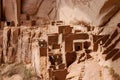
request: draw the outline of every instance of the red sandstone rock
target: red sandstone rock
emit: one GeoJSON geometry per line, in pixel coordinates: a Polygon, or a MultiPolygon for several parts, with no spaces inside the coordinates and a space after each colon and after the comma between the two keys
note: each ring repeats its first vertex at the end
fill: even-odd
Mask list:
{"type": "Polygon", "coordinates": [[[8,47],[8,54],[7,52],[8,63],[14,63],[15,61],[16,54],[15,56],[14,52],[14,48],[12,47],[8,47]]]}
{"type": "Polygon", "coordinates": [[[2,63],[3,55],[3,50],[4,49],[0,48],[0,63],[2,63]]]}

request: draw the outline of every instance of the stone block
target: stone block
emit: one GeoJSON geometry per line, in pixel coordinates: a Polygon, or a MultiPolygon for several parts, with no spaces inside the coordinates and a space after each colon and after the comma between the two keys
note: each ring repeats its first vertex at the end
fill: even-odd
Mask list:
{"type": "Polygon", "coordinates": [[[63,34],[62,36],[62,40],[65,41],[73,41],[74,39],[74,34],[70,33],[72,34],[63,34]]]}
{"type": "Polygon", "coordinates": [[[112,61],[114,61],[120,58],[120,51],[114,55],[112,59],[112,61]]]}
{"type": "Polygon", "coordinates": [[[104,35],[102,39],[101,38],[102,44],[102,45],[106,42],[110,35],[104,35]]]}
{"type": "Polygon", "coordinates": [[[88,39],[89,39],[89,35],[86,33],[80,33],[78,34],[74,34],[74,40],[83,39],[83,40],[88,39]]]}
{"type": "MultiPolygon", "coordinates": [[[[52,77],[55,77],[55,80],[65,80],[66,78],[67,73],[67,69],[60,69],[58,70],[54,70],[52,71],[53,73],[52,77]]],[[[52,78],[52,80],[53,80],[53,79],[52,78]]]]}
{"type": "Polygon", "coordinates": [[[63,24],[63,21],[51,21],[51,25],[58,25],[56,26],[61,25],[63,24]]]}
{"type": "Polygon", "coordinates": [[[74,40],[85,40],[89,39],[89,35],[86,33],[82,33],[76,34],[70,33],[72,34],[63,34],[63,40],[67,41],[74,40]]]}
{"type": "Polygon", "coordinates": [[[62,25],[63,23],[63,21],[56,21],[56,25],[62,25]]]}
{"type": "Polygon", "coordinates": [[[118,34],[118,32],[119,31],[115,30],[108,40],[106,42],[104,45],[104,47],[107,47],[118,34]]]}
{"type": "Polygon", "coordinates": [[[69,66],[76,60],[77,56],[76,52],[68,52],[65,54],[67,67],[69,66]]]}
{"type": "Polygon", "coordinates": [[[69,52],[73,51],[73,41],[71,40],[69,41],[65,41],[65,52],[69,52]]]}
{"type": "Polygon", "coordinates": [[[91,42],[85,41],[84,43],[83,41],[83,45],[84,49],[88,49],[91,45],[91,42]]]}
{"type": "Polygon", "coordinates": [[[53,44],[53,49],[60,49],[60,44],[53,44]]]}
{"type": "Polygon", "coordinates": [[[65,64],[63,63],[59,65],[59,69],[65,69],[65,64]]]}
{"type": "Polygon", "coordinates": [[[81,32],[81,30],[75,30],[75,33],[77,33],[81,32]]]}
{"type": "Polygon", "coordinates": [[[48,36],[48,45],[58,44],[58,34],[51,34],[49,35],[48,36]]]}
{"type": "MultiPolygon", "coordinates": [[[[67,28],[71,29],[70,25],[60,25],[62,26],[58,26],[59,35],[61,33],[63,33],[63,31],[66,27],[67,28]]],[[[69,31],[70,33],[70,30],[69,31]]],[[[64,30],[64,32],[65,32],[65,31],[64,30]]]]}
{"type": "Polygon", "coordinates": [[[115,48],[117,44],[120,40],[120,36],[113,44],[106,48],[106,49],[103,53],[103,54],[107,54],[108,53],[115,48]]]}
{"type": "Polygon", "coordinates": [[[105,58],[105,60],[107,60],[113,57],[119,50],[120,49],[114,49],[110,51],[105,58]]]}
{"type": "Polygon", "coordinates": [[[110,35],[97,35],[100,37],[96,40],[97,41],[93,43],[98,43],[103,42],[101,44],[103,45],[109,38],[110,35]]]}
{"type": "Polygon", "coordinates": [[[102,38],[102,35],[93,35],[93,43],[97,42],[98,40],[102,38]]]}
{"type": "Polygon", "coordinates": [[[68,34],[72,33],[72,29],[74,28],[70,27],[65,27],[63,30],[63,34],[68,34]]]}
{"type": "Polygon", "coordinates": [[[114,45],[109,46],[111,47],[106,48],[106,50],[104,50],[103,54],[108,54],[112,49],[113,51],[114,45]]]}
{"type": "Polygon", "coordinates": [[[87,49],[84,51],[88,54],[92,52],[92,50],[91,49],[87,49]]]}
{"type": "Polygon", "coordinates": [[[42,57],[43,56],[47,56],[47,47],[40,47],[40,56],[42,57]]]}
{"type": "Polygon", "coordinates": [[[98,49],[98,43],[94,43],[93,46],[93,50],[95,53],[98,49]]]}

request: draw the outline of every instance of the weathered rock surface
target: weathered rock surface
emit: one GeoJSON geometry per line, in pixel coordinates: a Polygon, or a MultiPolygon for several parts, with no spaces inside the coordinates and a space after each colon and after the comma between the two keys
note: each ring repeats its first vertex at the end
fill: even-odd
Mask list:
{"type": "Polygon", "coordinates": [[[16,75],[11,76],[13,77],[2,79],[5,80],[23,80],[23,79],[20,75],[16,74],[16,75]]]}
{"type": "Polygon", "coordinates": [[[43,18],[49,20],[49,19],[52,20],[56,19],[57,15],[56,2],[56,0],[49,0],[51,1],[45,0],[26,0],[28,1],[24,0],[20,0],[18,1],[22,1],[18,3],[18,9],[16,6],[17,0],[13,0],[9,1],[10,0],[4,0],[3,3],[3,7],[4,5],[3,9],[5,10],[5,16],[2,17],[5,17],[8,22],[15,21],[16,19],[16,15],[17,15],[15,11],[16,11],[16,7],[19,12],[19,9],[21,9],[21,12],[24,14],[28,14],[32,17],[34,17],[31,19],[43,18]],[[20,4],[20,8],[19,6],[20,4]],[[8,3],[10,4],[7,4],[8,3]]]}
{"type": "MultiPolygon", "coordinates": [[[[107,80],[105,79],[112,80],[119,80],[120,78],[120,39],[120,25],[117,24],[120,23],[120,0],[21,0],[21,8],[22,15],[15,14],[20,11],[16,6],[15,2],[20,0],[3,0],[3,10],[2,17],[6,22],[2,22],[0,24],[5,23],[4,26],[9,25],[9,27],[4,27],[0,26],[1,30],[0,31],[0,63],[8,64],[7,67],[1,64],[0,69],[0,79],[5,80],[25,80],[23,79],[30,80],[48,80],[48,78],[55,79],[61,79],[65,78],[68,80],[107,80]],[[17,16],[20,16],[20,20],[21,26],[19,27],[14,26],[14,21],[16,22],[17,16]],[[51,55],[51,64],[48,60],[48,51],[51,55]],[[19,65],[13,63],[21,63],[25,66],[15,67],[19,65]],[[53,19],[58,19],[63,21],[54,21],[49,24],[51,20],[55,20],[53,19]],[[48,65],[51,71],[48,77],[48,65]],[[77,52],[78,49],[82,50],[82,53],[77,52]],[[68,68],[68,73],[66,77],[67,70],[66,68],[68,68]],[[61,51],[62,54],[58,55],[61,51]],[[69,25],[63,25],[65,24],[71,24],[69,25]],[[63,62],[60,66],[60,62],[63,62]],[[73,43],[78,43],[76,45],[73,43]],[[16,13],[16,9],[18,9],[16,13]],[[59,68],[59,70],[55,70],[59,68]],[[62,22],[65,21],[65,23],[62,22]]],[[[1,21],[1,14],[0,16],[0,21],[1,21]]],[[[1,4],[0,9],[1,11],[1,4]]]]}
{"type": "MultiPolygon", "coordinates": [[[[99,1],[93,0],[73,0],[75,1],[71,0],[59,0],[58,5],[59,3],[59,17],[60,19],[65,21],[67,23],[73,23],[73,24],[77,22],[82,21],[89,23],[96,26],[103,26],[108,23],[111,18],[116,14],[117,14],[120,8],[120,1],[118,0],[103,0],[99,1]]],[[[117,21],[119,21],[118,19],[117,21]]]]}
{"type": "MultiPolygon", "coordinates": [[[[47,69],[47,60],[46,55],[43,59],[42,56],[40,59],[40,54],[44,54],[45,53],[40,53],[40,43],[41,31],[43,30],[43,33],[47,31],[44,31],[45,29],[40,28],[36,27],[20,27],[22,28],[18,27],[14,27],[10,28],[11,27],[5,27],[3,34],[4,36],[3,41],[4,39],[3,48],[4,48],[3,51],[3,57],[4,63],[16,63],[31,64],[33,68],[33,71],[35,71],[37,75],[37,76],[41,76],[41,75],[45,76],[47,74],[45,73],[44,72],[44,71],[40,71],[40,67],[41,63],[43,67],[42,70],[43,70],[43,68],[47,69]],[[45,65],[42,64],[44,63],[45,65]]],[[[0,59],[2,58],[2,47],[0,51],[1,56],[0,59]]],[[[47,71],[47,70],[45,71],[46,73],[47,71]]],[[[46,35],[41,35],[44,36],[46,35]]],[[[46,78],[48,77],[43,77],[46,78]]]]}
{"type": "MultiPolygon", "coordinates": [[[[93,0],[61,0],[49,0],[51,1],[45,0],[28,0],[26,1],[22,0],[21,3],[21,12],[24,14],[28,14],[30,15],[32,19],[36,19],[37,22],[41,22],[41,20],[39,20],[37,21],[38,18],[44,20],[55,20],[56,18],[62,20],[66,22],[64,23],[70,23],[74,24],[78,23],[77,24],[82,21],[87,22],[85,23],[90,23],[91,25],[98,26],[103,26],[109,23],[109,21],[111,21],[116,14],[120,14],[118,12],[120,8],[120,1],[118,0],[103,0],[99,1],[93,0]]],[[[14,1],[5,0],[4,2],[5,10],[5,16],[7,21],[15,21],[16,16],[15,15],[14,10],[15,12],[13,4],[16,2],[14,1]],[[9,5],[6,4],[9,3],[9,5]]],[[[116,19],[116,21],[120,21],[118,20],[116,19]]]]}

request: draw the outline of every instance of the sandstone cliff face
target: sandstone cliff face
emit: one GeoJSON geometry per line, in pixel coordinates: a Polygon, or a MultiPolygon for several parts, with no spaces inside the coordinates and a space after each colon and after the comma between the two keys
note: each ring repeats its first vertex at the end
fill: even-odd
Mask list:
{"type": "Polygon", "coordinates": [[[43,17],[49,19],[53,19],[53,21],[56,17],[56,10],[57,12],[56,7],[56,0],[29,0],[25,1],[23,0],[22,3],[22,12],[25,13],[32,15],[38,16],[39,17],[43,17]]]}
{"type": "Polygon", "coordinates": [[[98,26],[103,26],[118,12],[120,8],[120,1],[118,0],[98,0],[100,1],[96,0],[59,0],[59,18],[67,23],[73,23],[79,21],[84,21],[93,25],[98,26]]]}
{"type": "MultiPolygon", "coordinates": [[[[30,64],[33,70],[36,74],[37,76],[41,76],[42,75],[45,80],[46,77],[46,79],[48,78],[47,73],[47,58],[43,56],[43,57],[39,55],[41,54],[40,51],[40,46],[39,42],[41,38],[40,39],[42,30],[44,34],[45,31],[46,33],[46,28],[44,29],[36,27],[37,28],[33,27],[35,28],[25,27],[25,26],[23,27],[11,27],[13,28],[9,27],[5,27],[3,33],[4,38],[3,39],[3,56],[1,57],[0,58],[2,60],[6,63],[10,63],[8,64],[14,63],[12,64],[17,63],[30,64]]],[[[1,52],[0,54],[2,54],[1,52]]]]}
{"type": "MultiPolygon", "coordinates": [[[[24,14],[29,14],[33,19],[37,17],[42,18],[44,18],[48,20],[52,20],[59,19],[65,21],[65,23],[69,23],[73,24],[79,21],[83,21],[92,24],[90,25],[98,26],[102,26],[106,25],[115,14],[117,14],[120,8],[120,1],[118,0],[102,0],[98,1],[94,0],[49,0],[51,1],[45,0],[22,0],[21,3],[21,12],[24,14]]],[[[14,5],[12,5],[16,2],[12,1],[9,1],[5,0],[4,3],[5,12],[5,16],[8,22],[9,21],[13,21],[15,20],[14,5]],[[9,5],[6,4],[9,2],[9,5]]]]}
{"type": "MultiPolygon", "coordinates": [[[[112,80],[119,80],[120,76],[120,64],[120,28],[117,26],[120,21],[120,0],[22,0],[21,13],[22,11],[21,18],[22,23],[20,27],[13,26],[5,26],[3,30],[0,30],[0,63],[10,64],[10,68],[6,69],[2,71],[1,65],[0,68],[0,72],[4,73],[3,75],[7,73],[8,75],[9,69],[12,73],[12,67],[14,67],[17,65],[15,63],[19,64],[21,63],[28,67],[32,68],[35,73],[34,75],[45,80],[48,80],[48,67],[51,67],[51,73],[49,70],[49,78],[54,79],[56,77],[61,80],[66,78],[66,80],[102,80],[100,79],[107,80],[105,79],[112,80]],[[64,63],[62,67],[59,65],[55,65],[50,66],[50,63],[48,59],[49,55],[47,54],[52,52],[53,64],[57,64],[57,60],[55,63],[53,52],[56,56],[61,51],[63,57],[59,59],[60,63],[62,58],[64,63]],[[39,26],[40,23],[47,23],[47,21],[56,19],[56,18],[64,21],[54,21],[49,24],[43,24],[39,26]],[[85,48],[83,45],[90,46],[88,50],[88,47],[84,52],[85,48]],[[75,49],[73,48],[77,48],[83,51],[80,52],[75,49]],[[41,42],[41,40],[45,41],[45,47],[43,46],[44,42],[41,42]],[[85,44],[84,41],[89,41],[87,42],[91,44],[85,44]],[[33,20],[35,20],[36,24],[32,23],[33,20]],[[65,71],[67,70],[63,68],[67,68],[69,70],[65,71]],[[65,25],[63,24],[71,24],[69,25],[65,25]],[[75,47],[75,43],[78,45],[75,47]],[[55,50],[54,48],[60,48],[55,50]],[[51,50],[49,53],[47,50],[51,50]],[[67,77],[66,75],[68,71],[67,77]],[[60,76],[64,76],[63,78],[60,76]]],[[[15,16],[13,4],[16,3],[12,0],[4,0],[5,6],[4,5],[5,11],[6,21],[15,21],[15,16]],[[8,1],[10,3],[7,5],[6,5],[8,1]]],[[[21,75],[17,75],[10,76],[10,80],[15,78],[22,80],[21,75]]],[[[28,70],[27,74],[28,76],[29,72],[28,70]]],[[[26,70],[24,70],[26,74],[26,70]]],[[[2,76],[5,77],[7,76],[2,76]]],[[[1,74],[0,77],[1,78],[1,74]]]]}
{"type": "MultiPolygon", "coordinates": [[[[76,25],[79,25],[79,22],[83,21],[91,25],[98,26],[103,27],[97,29],[97,27],[96,26],[96,30],[94,32],[99,34],[99,30],[100,31],[100,35],[112,34],[115,29],[118,28],[118,32],[120,31],[118,27],[117,28],[118,23],[120,23],[120,5],[120,1],[118,0],[99,0],[101,1],[95,0],[59,0],[59,19],[65,21],[65,23],[76,25]]],[[[93,60],[88,60],[78,63],[76,62],[79,60],[77,60],[72,64],[68,67],[68,71],[69,73],[66,78],[66,79],[71,80],[80,80],[78,79],[87,80],[101,80],[101,79],[105,80],[106,78],[110,80],[114,80],[118,79],[119,80],[119,76],[115,73],[120,74],[119,70],[118,72],[119,66],[118,64],[120,63],[119,59],[115,61],[112,61],[112,59],[110,59],[110,55],[112,57],[113,54],[111,54],[112,52],[108,55],[109,54],[100,54],[102,53],[98,51],[97,53],[92,53],[93,60]],[[106,61],[104,61],[105,57],[106,57],[107,60],[108,56],[110,60],[106,61]],[[114,76],[114,75],[118,76],[118,78],[114,76]]],[[[112,39],[113,44],[115,40],[118,39],[119,39],[119,33],[118,35],[114,36],[116,37],[113,41],[112,39]]],[[[119,45],[120,47],[119,41],[116,46],[116,48],[120,49],[119,45]]],[[[112,43],[108,45],[112,45],[112,43]]],[[[106,48],[102,48],[105,49],[106,51],[106,48]]]]}
{"type": "MultiPolygon", "coordinates": [[[[18,10],[21,10],[19,11],[23,13],[21,14],[29,14],[31,17],[36,18],[36,17],[40,18],[40,17],[50,20],[55,20],[57,16],[56,1],[57,0],[20,0],[18,1],[22,1],[17,4],[20,5],[18,10]]],[[[5,13],[5,17],[8,22],[13,21],[15,21],[16,17],[17,14],[15,13],[16,9],[16,5],[14,4],[16,4],[16,0],[10,0],[12,1],[7,0],[4,0],[3,3],[3,10],[5,10],[1,12],[4,13],[5,13]]]]}

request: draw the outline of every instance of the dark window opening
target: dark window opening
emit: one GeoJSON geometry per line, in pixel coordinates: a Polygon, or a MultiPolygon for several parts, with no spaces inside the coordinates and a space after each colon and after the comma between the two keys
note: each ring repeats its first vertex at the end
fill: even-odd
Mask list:
{"type": "Polygon", "coordinates": [[[82,50],[82,43],[80,42],[76,42],[75,44],[74,42],[75,51],[79,51],[82,50]]]}
{"type": "Polygon", "coordinates": [[[57,65],[62,64],[63,60],[62,59],[62,55],[60,54],[58,55],[53,55],[49,56],[49,60],[52,66],[53,65],[57,65]]]}
{"type": "Polygon", "coordinates": [[[80,46],[77,46],[75,50],[75,51],[79,51],[80,50],[80,46]]]}
{"type": "Polygon", "coordinates": [[[10,26],[11,23],[9,22],[7,22],[7,26],[10,26]]]}

